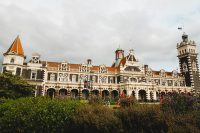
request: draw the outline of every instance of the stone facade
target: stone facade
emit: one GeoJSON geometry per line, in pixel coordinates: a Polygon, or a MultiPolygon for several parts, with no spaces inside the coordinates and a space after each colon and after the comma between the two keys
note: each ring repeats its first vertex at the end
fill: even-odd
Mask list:
{"type": "Polygon", "coordinates": [[[185,32],[182,36],[182,42],[177,44],[178,56],[179,60],[180,68],[182,75],[184,75],[186,84],[186,86],[192,86],[198,93],[200,90],[200,83],[198,61],[197,55],[198,55],[196,47],[196,43],[194,41],[188,40],[188,35],[185,34],[185,32]]]}
{"type": "MultiPolygon", "coordinates": [[[[159,100],[163,96],[174,92],[181,93],[185,93],[192,94],[196,86],[198,86],[199,82],[196,78],[199,76],[197,60],[197,53],[193,54],[190,56],[190,62],[194,62],[197,64],[189,64],[188,56],[184,56],[181,54],[178,55],[180,62],[181,74],[176,70],[169,72],[162,69],[158,71],[150,69],[147,65],[143,65],[135,58],[134,51],[131,49],[128,55],[124,56],[124,50],[118,48],[115,52],[115,61],[112,66],[100,65],[96,66],[92,64],[92,60],[88,59],[86,63],[80,64],[74,64],[66,61],[62,62],[53,62],[45,61],[41,60],[40,55],[36,53],[32,54],[32,57],[29,61],[25,62],[25,58],[19,37],[17,37],[11,46],[8,50],[4,55],[3,67],[2,72],[6,71],[4,70],[10,71],[15,75],[19,75],[23,77],[32,84],[36,86],[35,94],[36,96],[40,95],[44,96],[49,94],[52,98],[58,96],[63,97],[82,98],[87,99],[91,95],[96,95],[104,98],[108,96],[109,97],[114,98],[118,97],[122,95],[133,96],[138,100],[148,101],[154,101],[159,100]],[[193,66],[192,68],[195,72],[192,71],[194,76],[191,79],[191,65],[196,66],[196,70],[193,66]],[[185,73],[184,68],[185,62],[188,69],[188,73],[185,73]]],[[[180,53],[182,47],[178,43],[177,48],[180,53]]]]}

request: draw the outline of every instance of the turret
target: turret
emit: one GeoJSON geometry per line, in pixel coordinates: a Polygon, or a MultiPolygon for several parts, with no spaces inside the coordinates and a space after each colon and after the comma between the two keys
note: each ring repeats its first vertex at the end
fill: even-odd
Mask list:
{"type": "Polygon", "coordinates": [[[23,50],[19,36],[17,36],[17,37],[9,48],[3,55],[4,56],[3,59],[3,72],[6,71],[10,71],[12,74],[17,75],[21,75],[22,71],[23,63],[25,58],[23,50]]]}
{"type": "Polygon", "coordinates": [[[117,67],[122,59],[124,58],[124,50],[123,50],[120,48],[118,48],[115,52],[115,67],[117,67]]]}
{"type": "Polygon", "coordinates": [[[121,59],[124,58],[124,50],[123,50],[120,48],[118,48],[115,52],[116,57],[115,55],[115,57],[116,61],[121,59]]]}

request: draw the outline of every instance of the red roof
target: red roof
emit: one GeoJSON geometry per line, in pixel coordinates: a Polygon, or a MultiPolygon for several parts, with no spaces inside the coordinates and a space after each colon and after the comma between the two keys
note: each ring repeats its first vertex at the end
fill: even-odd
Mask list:
{"type": "Polygon", "coordinates": [[[19,36],[17,36],[17,37],[12,44],[9,49],[8,49],[6,53],[3,54],[12,54],[19,55],[24,57],[24,53],[21,42],[19,36]]]}

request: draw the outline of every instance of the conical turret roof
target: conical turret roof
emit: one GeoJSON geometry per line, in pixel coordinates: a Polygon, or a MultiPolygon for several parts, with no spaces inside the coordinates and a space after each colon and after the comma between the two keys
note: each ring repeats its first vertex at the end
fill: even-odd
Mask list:
{"type": "Polygon", "coordinates": [[[19,37],[18,35],[10,47],[7,51],[8,52],[4,53],[5,55],[12,54],[22,56],[24,57],[24,53],[21,42],[19,37]]]}

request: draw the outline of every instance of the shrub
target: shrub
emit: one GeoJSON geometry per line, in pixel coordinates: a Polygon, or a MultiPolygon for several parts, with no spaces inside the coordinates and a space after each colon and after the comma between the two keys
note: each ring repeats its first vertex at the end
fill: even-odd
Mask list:
{"type": "Polygon", "coordinates": [[[93,95],[88,99],[90,105],[91,104],[104,104],[105,102],[101,97],[94,95],[93,95]]]}
{"type": "Polygon", "coordinates": [[[120,100],[120,106],[124,108],[125,107],[129,107],[136,104],[137,102],[137,100],[133,97],[124,97],[120,98],[119,102],[120,100]]]}
{"type": "Polygon", "coordinates": [[[48,98],[42,97],[38,97],[36,98],[22,98],[15,100],[8,100],[8,101],[1,104],[0,109],[0,131],[3,132],[31,132],[61,132],[67,130],[67,126],[68,126],[75,110],[79,105],[80,107],[80,103],[76,101],[62,100],[52,100],[48,98]]]}
{"type": "Polygon", "coordinates": [[[101,105],[88,105],[83,107],[81,107],[77,110],[75,116],[74,114],[71,132],[84,133],[116,133],[121,132],[121,124],[119,120],[114,114],[113,110],[101,105]]]}
{"type": "Polygon", "coordinates": [[[197,111],[193,111],[192,114],[192,119],[195,120],[196,125],[199,130],[200,128],[200,110],[195,110],[197,111]]]}
{"type": "Polygon", "coordinates": [[[196,97],[185,95],[174,93],[171,95],[165,96],[165,98],[164,98],[162,103],[161,104],[161,109],[164,111],[169,111],[174,112],[178,114],[179,113],[184,113],[194,110],[194,106],[197,100],[196,97]]]}
{"type": "Polygon", "coordinates": [[[155,133],[166,132],[167,130],[167,126],[160,111],[159,106],[153,105],[147,106],[149,105],[140,105],[136,106],[132,106],[129,108],[122,108],[116,112],[117,117],[120,119],[123,125],[124,132],[129,133],[133,133],[131,132],[138,133],[142,132],[145,133],[151,133],[149,132],[155,133]]]}
{"type": "Polygon", "coordinates": [[[165,120],[168,126],[168,132],[173,133],[195,133],[200,132],[200,130],[199,130],[197,125],[196,124],[195,118],[193,117],[192,112],[190,113],[184,114],[168,113],[164,114],[165,116],[165,120]]]}

